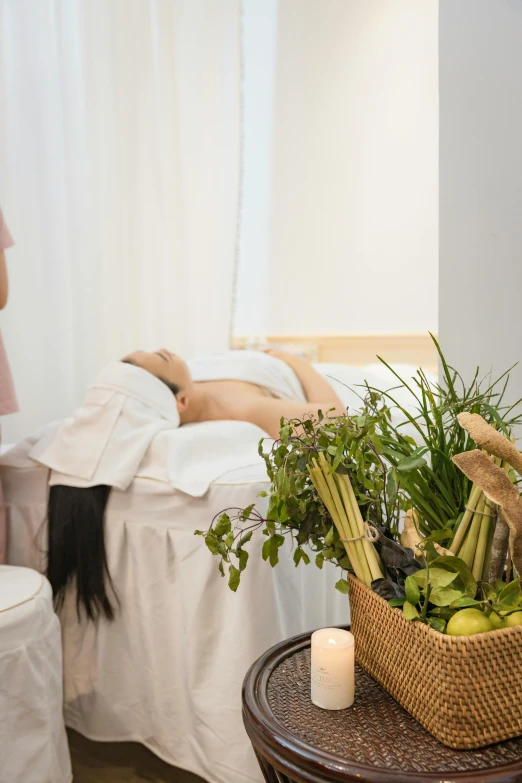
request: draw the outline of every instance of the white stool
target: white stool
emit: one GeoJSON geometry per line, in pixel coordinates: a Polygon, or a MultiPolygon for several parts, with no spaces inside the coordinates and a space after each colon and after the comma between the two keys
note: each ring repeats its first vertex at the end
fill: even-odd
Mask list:
{"type": "Polygon", "coordinates": [[[0,783],[69,783],[72,779],[70,759],[62,712],[62,656],[60,624],[53,610],[51,586],[42,575],[30,569],[10,566],[0,566],[0,783]]]}

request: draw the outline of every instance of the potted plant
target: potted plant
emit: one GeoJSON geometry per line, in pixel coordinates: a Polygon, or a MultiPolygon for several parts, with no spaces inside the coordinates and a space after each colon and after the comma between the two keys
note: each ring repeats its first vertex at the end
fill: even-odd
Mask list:
{"type": "Polygon", "coordinates": [[[296,566],[314,559],[317,567],[333,564],[341,571],[336,588],[349,594],[357,661],[440,741],[457,749],[478,747],[522,734],[522,591],[518,577],[522,570],[522,506],[515,473],[522,474],[522,456],[511,441],[512,427],[521,420],[516,407],[504,403],[508,373],[492,383],[480,382],[478,372],[469,387],[446,363],[436,342],[443,369],[443,383],[433,386],[420,370],[409,383],[397,376],[397,382],[411,393],[413,407],[399,407],[395,391],[362,387],[360,410],[332,418],[326,412],[300,420],[281,421],[280,437],[265,453],[263,440],[259,445],[271,482],[267,515],[261,515],[254,505],[219,514],[202,534],[210,551],[218,558],[222,576],[227,568],[230,589],[236,590],[248,561],[247,545],[257,529],[265,536],[261,555],[275,567],[281,546],[290,539],[296,566]],[[500,690],[491,683],[500,666],[507,686],[500,690]],[[394,423],[393,408],[400,408],[408,429],[394,423]]]}

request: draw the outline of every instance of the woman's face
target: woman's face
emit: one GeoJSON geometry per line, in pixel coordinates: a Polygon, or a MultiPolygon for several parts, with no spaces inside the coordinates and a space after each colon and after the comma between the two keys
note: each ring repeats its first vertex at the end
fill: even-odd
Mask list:
{"type": "Polygon", "coordinates": [[[160,379],[176,386],[179,387],[181,394],[186,394],[190,389],[192,385],[192,381],[188,367],[184,361],[179,357],[166,349],[162,348],[154,352],[137,351],[125,357],[125,360],[130,362],[144,369],[160,379]]]}

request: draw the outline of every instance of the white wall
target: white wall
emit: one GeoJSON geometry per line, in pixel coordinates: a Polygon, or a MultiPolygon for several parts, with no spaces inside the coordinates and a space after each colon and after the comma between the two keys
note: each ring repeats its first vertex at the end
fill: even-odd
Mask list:
{"type": "MultiPolygon", "coordinates": [[[[449,359],[468,379],[478,364],[486,371],[502,372],[520,359],[522,326],[522,104],[522,2],[515,0],[440,0],[440,338],[449,359]]],[[[522,366],[513,372],[512,397],[522,397],[522,366]]]]}
{"type": "MultiPolygon", "coordinates": [[[[262,88],[264,113],[259,125],[248,105],[254,106],[255,83],[248,70],[257,66],[247,59],[245,70],[247,151],[244,190],[244,214],[257,212],[258,223],[250,222],[249,249],[242,243],[240,301],[235,326],[236,334],[277,333],[366,333],[423,332],[437,329],[438,199],[437,1],[431,0],[286,0],[278,4],[273,139],[267,126],[271,116],[269,101],[272,55],[270,46],[262,88]],[[255,134],[257,150],[249,149],[249,134],[255,134]],[[270,174],[272,191],[269,215],[267,186],[270,174]],[[257,154],[258,170],[250,160],[257,154]]],[[[260,40],[270,41],[276,27],[265,19],[259,28],[260,40]]],[[[246,0],[247,42],[249,7],[257,0],[246,0]]],[[[257,69],[265,56],[262,46],[258,50],[257,69]]]]}

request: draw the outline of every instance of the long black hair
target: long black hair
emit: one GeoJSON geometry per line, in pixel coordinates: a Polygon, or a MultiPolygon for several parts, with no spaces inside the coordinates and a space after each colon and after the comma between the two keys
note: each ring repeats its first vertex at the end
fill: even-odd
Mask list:
{"type": "MultiPolygon", "coordinates": [[[[111,487],[102,485],[84,488],[56,485],[50,488],[48,503],[48,556],[47,577],[51,584],[57,610],[62,606],[68,587],[76,587],[76,606],[79,617],[83,609],[89,620],[96,621],[102,616],[111,621],[115,615],[115,605],[119,603],[108,568],[104,537],[105,515],[111,487]]],[[[160,378],[176,396],[179,391],[179,387],[160,378]]],[[[134,364],[131,360],[124,360],[125,363],[134,364]]]]}
{"type": "Polygon", "coordinates": [[[56,608],[60,608],[63,603],[67,589],[71,586],[76,587],[76,603],[78,616],[83,608],[88,620],[97,621],[101,615],[110,620],[114,619],[115,605],[118,601],[107,566],[104,531],[105,513],[111,487],[104,485],[85,488],[56,485],[50,488],[48,503],[48,557],[47,576],[52,586],[56,608]]]}

